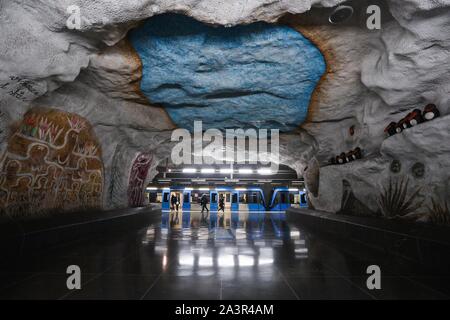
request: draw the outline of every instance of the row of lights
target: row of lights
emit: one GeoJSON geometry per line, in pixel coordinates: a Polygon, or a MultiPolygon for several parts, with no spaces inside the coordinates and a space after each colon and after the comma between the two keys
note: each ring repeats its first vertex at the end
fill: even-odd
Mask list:
{"type": "MultiPolygon", "coordinates": [[[[272,174],[272,173],[271,169],[267,168],[261,168],[257,170],[257,173],[263,175],[268,175],[272,174]]],[[[217,171],[213,168],[202,168],[199,173],[206,174],[211,174],[216,172],[217,171]]],[[[238,170],[239,175],[240,174],[251,174],[255,172],[251,169],[247,168],[242,168],[238,170]]],[[[229,168],[222,168],[218,170],[220,171],[219,172],[223,174],[229,174],[233,173],[233,169],[229,168]]],[[[195,168],[183,168],[182,171],[184,173],[197,173],[197,169],[195,168]]]]}
{"type": "MultiPolygon", "coordinates": [[[[208,191],[211,189],[207,187],[199,187],[201,188],[197,188],[194,190],[204,191],[208,191]]],[[[156,187],[147,187],[146,189],[147,191],[158,190],[158,188],[156,187]]],[[[291,192],[297,192],[300,190],[297,188],[289,188],[288,191],[291,192]]],[[[233,190],[240,191],[246,191],[249,189],[245,188],[236,188],[233,190]]],[[[195,189],[191,187],[187,187],[183,189],[186,191],[191,191],[195,189]]],[[[218,188],[214,190],[220,190],[222,189],[218,188]]],[[[168,190],[170,189],[168,188],[162,188],[168,190]]],[[[302,190],[305,191],[305,189],[302,190]]]]}

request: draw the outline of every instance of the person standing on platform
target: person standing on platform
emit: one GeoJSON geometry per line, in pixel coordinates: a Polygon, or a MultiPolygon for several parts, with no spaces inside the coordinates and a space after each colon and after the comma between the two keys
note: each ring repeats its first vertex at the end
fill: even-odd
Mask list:
{"type": "Polygon", "coordinates": [[[203,194],[201,198],[201,203],[200,201],[202,209],[201,212],[203,213],[206,208],[207,214],[209,211],[208,207],[207,209],[208,200],[205,194],[203,194]]]}

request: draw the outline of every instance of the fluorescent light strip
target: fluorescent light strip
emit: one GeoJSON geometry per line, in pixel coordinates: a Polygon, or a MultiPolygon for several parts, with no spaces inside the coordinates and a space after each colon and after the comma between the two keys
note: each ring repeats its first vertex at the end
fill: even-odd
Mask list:
{"type": "Polygon", "coordinates": [[[182,171],[184,173],[195,173],[198,171],[194,168],[183,168],[182,171]]]}
{"type": "Polygon", "coordinates": [[[146,190],[157,190],[157,188],[155,187],[147,187],[146,190]]]}
{"type": "Polygon", "coordinates": [[[263,175],[268,175],[272,174],[272,173],[271,169],[267,168],[261,168],[259,169],[258,170],[258,174],[263,175]]]}
{"type": "Polygon", "coordinates": [[[297,188],[289,188],[288,191],[292,192],[296,192],[300,190],[297,188]]]}
{"type": "Polygon", "coordinates": [[[220,168],[220,173],[226,174],[233,173],[233,169],[229,168],[222,168],[221,170],[220,168]]]}
{"type": "Polygon", "coordinates": [[[242,168],[243,169],[239,169],[239,173],[242,174],[252,174],[253,172],[253,170],[252,169],[242,168]]]}
{"type": "Polygon", "coordinates": [[[215,169],[213,168],[202,168],[201,171],[202,174],[214,173],[215,171],[215,169]]]}

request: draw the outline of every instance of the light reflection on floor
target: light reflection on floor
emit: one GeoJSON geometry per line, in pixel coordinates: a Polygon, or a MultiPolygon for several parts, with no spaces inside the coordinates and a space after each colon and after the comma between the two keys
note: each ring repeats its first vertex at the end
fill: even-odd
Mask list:
{"type": "Polygon", "coordinates": [[[257,212],[203,212],[186,212],[165,211],[162,215],[161,226],[150,226],[147,230],[143,243],[147,244],[154,243],[155,249],[161,256],[163,268],[166,268],[170,249],[176,245],[177,258],[175,262],[176,274],[180,276],[219,274],[223,276],[250,271],[256,275],[262,268],[262,275],[270,277],[273,271],[272,265],[274,261],[274,248],[284,246],[289,247],[292,254],[296,259],[307,259],[308,251],[305,240],[299,230],[294,227],[289,228],[285,220],[285,213],[257,212]]]}
{"type": "Polygon", "coordinates": [[[300,223],[287,222],[283,212],[232,212],[203,214],[194,212],[163,212],[161,218],[139,229],[127,229],[120,232],[105,232],[79,242],[39,255],[0,262],[0,299],[225,299],[378,299],[448,299],[450,295],[450,277],[433,276],[426,272],[395,265],[385,254],[368,251],[366,246],[343,240],[330,239],[303,229],[300,223]],[[367,289],[367,265],[378,264],[382,271],[382,290],[376,291],[367,289]],[[67,275],[66,270],[69,265],[78,265],[82,273],[82,290],[68,290],[66,285],[67,275]]]}

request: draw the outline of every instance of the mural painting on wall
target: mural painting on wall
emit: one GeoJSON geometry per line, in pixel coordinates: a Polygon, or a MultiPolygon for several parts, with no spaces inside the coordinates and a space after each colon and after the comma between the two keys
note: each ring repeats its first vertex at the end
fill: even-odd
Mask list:
{"type": "Polygon", "coordinates": [[[140,153],[136,158],[133,163],[130,173],[128,191],[128,203],[130,207],[135,207],[142,206],[144,202],[144,186],[150,166],[151,166],[153,157],[150,153],[140,153]]]}
{"type": "Polygon", "coordinates": [[[378,199],[378,205],[381,212],[384,217],[392,219],[393,218],[408,218],[415,219],[423,214],[417,211],[423,206],[424,199],[420,194],[421,188],[411,188],[409,184],[409,179],[406,177],[400,177],[395,179],[390,178],[387,184],[383,187],[378,199]]]}
{"type": "Polygon", "coordinates": [[[0,159],[0,207],[3,211],[13,214],[28,214],[41,212],[47,209],[66,209],[96,207],[101,205],[103,186],[103,166],[100,146],[88,121],[78,115],[53,109],[39,107],[30,109],[8,139],[6,150],[0,159]]]}
{"type": "Polygon", "coordinates": [[[341,209],[336,213],[341,214],[357,216],[377,216],[379,213],[374,212],[360,200],[356,197],[354,193],[351,185],[349,181],[344,179],[342,182],[342,188],[343,188],[341,204],[341,209]]]}
{"type": "Polygon", "coordinates": [[[9,121],[5,113],[3,113],[0,109],[0,144],[2,143],[5,138],[6,140],[7,124],[9,121]]]}

